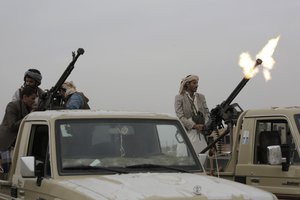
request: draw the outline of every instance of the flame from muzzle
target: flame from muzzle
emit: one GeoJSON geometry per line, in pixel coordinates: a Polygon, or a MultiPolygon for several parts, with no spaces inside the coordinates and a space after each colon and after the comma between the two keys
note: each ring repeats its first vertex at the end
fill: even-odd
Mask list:
{"type": "MultiPolygon", "coordinates": [[[[277,37],[269,40],[267,44],[265,46],[256,56],[257,59],[260,59],[264,62],[262,63],[263,69],[263,73],[266,81],[270,80],[271,78],[270,70],[272,69],[275,63],[275,61],[272,56],[274,52],[280,38],[280,36],[277,37]]],[[[259,69],[256,67],[257,68],[252,67],[255,66],[255,60],[252,59],[250,54],[247,52],[245,52],[240,55],[239,64],[243,69],[243,70],[245,77],[249,79],[258,73],[259,69]]]]}

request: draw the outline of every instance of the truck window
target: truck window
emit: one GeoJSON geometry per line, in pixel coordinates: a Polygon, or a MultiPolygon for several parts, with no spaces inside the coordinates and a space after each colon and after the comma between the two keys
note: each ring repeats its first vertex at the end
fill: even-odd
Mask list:
{"type": "Polygon", "coordinates": [[[290,155],[282,155],[285,156],[289,156],[291,164],[299,165],[300,164],[299,157],[295,143],[295,140],[292,135],[287,121],[283,119],[275,119],[273,120],[257,120],[256,131],[255,135],[256,134],[254,163],[257,164],[268,164],[267,157],[267,146],[274,145],[280,145],[283,149],[283,146],[287,146],[291,148],[290,151],[291,149],[290,155]]]}
{"type": "MultiPolygon", "coordinates": [[[[188,150],[192,146],[189,146],[183,141],[187,140],[184,130],[178,121],[166,120],[118,119],[87,119],[73,120],[58,120],[56,126],[58,156],[56,157],[61,158],[59,162],[59,167],[62,173],[73,173],[78,171],[81,165],[81,170],[89,166],[93,166],[113,168],[126,168],[129,172],[134,169],[128,169],[128,166],[137,165],[146,165],[144,164],[171,166],[176,167],[195,170],[201,170],[195,153],[188,150]],[[74,168],[77,170],[69,170],[74,168]]],[[[85,173],[91,173],[91,171],[86,170],[85,173]]]]}
{"type": "Polygon", "coordinates": [[[295,118],[296,126],[297,124],[298,131],[300,134],[300,114],[296,114],[294,118],[295,118]]]}
{"type": "Polygon", "coordinates": [[[28,149],[27,154],[27,156],[34,156],[36,161],[36,169],[39,170],[43,177],[44,176],[51,176],[50,171],[49,153],[47,152],[49,151],[48,147],[49,139],[48,126],[46,125],[33,125],[31,129],[31,131],[28,149]]]}

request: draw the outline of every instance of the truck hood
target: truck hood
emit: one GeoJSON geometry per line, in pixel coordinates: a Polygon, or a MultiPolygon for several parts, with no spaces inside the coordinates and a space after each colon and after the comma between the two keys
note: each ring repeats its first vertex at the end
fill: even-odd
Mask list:
{"type": "Polygon", "coordinates": [[[97,176],[85,178],[73,177],[75,178],[68,177],[69,180],[59,181],[62,187],[68,187],[74,191],[85,195],[93,199],[112,199],[116,200],[127,199],[133,200],[142,199],[172,199],[176,198],[181,199],[220,199],[248,199],[273,200],[273,195],[256,188],[219,178],[203,175],[183,173],[137,173],[135,174],[108,175],[102,176],[97,176]]]}

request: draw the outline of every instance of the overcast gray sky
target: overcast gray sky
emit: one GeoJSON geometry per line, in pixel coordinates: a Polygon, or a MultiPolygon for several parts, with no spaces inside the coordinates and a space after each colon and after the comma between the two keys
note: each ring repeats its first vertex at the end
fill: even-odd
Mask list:
{"type": "Polygon", "coordinates": [[[198,91],[206,95],[207,102],[210,109],[225,100],[243,77],[242,69],[238,65],[239,55],[244,52],[248,52],[254,57],[270,39],[280,35],[280,39],[273,56],[276,62],[271,73],[272,79],[266,83],[261,72],[251,79],[234,101],[239,103],[242,108],[246,109],[276,106],[294,106],[300,103],[298,88],[300,55],[300,28],[299,24],[300,14],[300,0],[270,0],[264,1],[254,0],[250,1],[232,0],[225,1],[215,0],[204,1],[196,0],[133,0],[107,1],[95,0],[81,1],[77,0],[67,1],[54,0],[50,1],[31,0],[21,1],[1,1],[0,8],[1,35],[0,39],[1,49],[0,59],[1,71],[0,77],[1,83],[0,117],[2,118],[6,107],[16,89],[22,85],[24,73],[28,68],[38,68],[42,73],[43,77],[41,88],[48,89],[54,85],[71,60],[71,53],[80,47],[85,49],[85,54],[79,58],[72,73],[68,79],[74,81],[78,89],[86,94],[90,99],[90,107],[105,110],[126,110],[160,112],[174,114],[174,97],[178,92],[180,80],[188,74],[195,74],[200,76],[198,91]]]}

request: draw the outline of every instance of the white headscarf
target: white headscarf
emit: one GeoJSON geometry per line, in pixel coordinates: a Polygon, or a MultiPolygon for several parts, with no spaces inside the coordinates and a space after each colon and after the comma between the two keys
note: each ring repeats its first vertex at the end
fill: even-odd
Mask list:
{"type": "Polygon", "coordinates": [[[76,87],[72,81],[68,82],[63,83],[62,88],[64,88],[66,90],[65,95],[65,97],[69,96],[71,94],[75,93],[77,91],[76,88],[76,87]]]}
{"type": "Polygon", "coordinates": [[[190,82],[194,80],[198,81],[199,79],[200,78],[196,75],[189,75],[184,78],[182,80],[180,84],[179,94],[183,94],[183,93],[185,89],[184,86],[185,88],[186,83],[190,82]]]}

